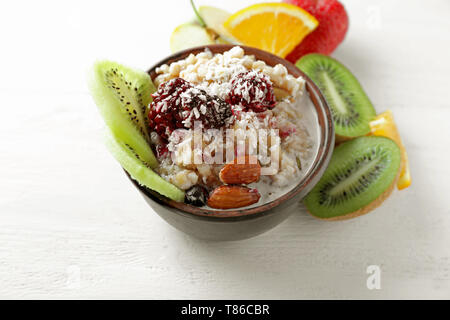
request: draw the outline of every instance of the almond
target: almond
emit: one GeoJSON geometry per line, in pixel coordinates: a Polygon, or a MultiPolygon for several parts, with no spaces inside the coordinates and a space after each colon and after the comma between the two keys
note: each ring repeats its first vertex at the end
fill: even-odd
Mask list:
{"type": "Polygon", "coordinates": [[[243,156],[237,158],[231,163],[226,164],[221,170],[219,175],[220,179],[223,183],[230,184],[247,184],[258,181],[260,177],[261,171],[261,167],[258,161],[256,156],[243,156]]]}
{"type": "Polygon", "coordinates": [[[214,189],[209,198],[207,203],[209,207],[220,209],[225,209],[238,208],[250,205],[255,203],[259,201],[260,197],[259,193],[256,189],[252,189],[242,186],[236,186],[224,185],[214,189]]]}

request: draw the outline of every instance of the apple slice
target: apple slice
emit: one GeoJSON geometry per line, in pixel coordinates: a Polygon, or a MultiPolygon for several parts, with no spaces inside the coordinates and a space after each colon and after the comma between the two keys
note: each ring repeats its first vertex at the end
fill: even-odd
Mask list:
{"type": "Polygon", "coordinates": [[[198,9],[198,13],[208,29],[210,29],[219,36],[215,39],[217,43],[226,43],[224,44],[233,43],[237,43],[237,40],[234,39],[225,28],[223,25],[230,15],[227,11],[214,7],[210,6],[200,6],[198,9]]]}
{"type": "Polygon", "coordinates": [[[207,29],[202,27],[196,23],[189,22],[180,25],[176,27],[171,36],[170,41],[170,47],[172,52],[176,52],[193,47],[212,44],[216,43],[212,35],[208,31],[207,29]]]}

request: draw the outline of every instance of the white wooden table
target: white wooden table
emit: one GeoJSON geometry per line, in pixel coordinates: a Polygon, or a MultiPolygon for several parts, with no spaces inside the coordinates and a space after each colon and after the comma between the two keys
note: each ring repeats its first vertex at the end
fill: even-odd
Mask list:
{"type": "MultiPolygon", "coordinates": [[[[87,91],[85,78],[86,70],[96,58],[107,58],[144,69],[169,53],[169,36],[174,26],[191,17],[188,1],[44,1],[5,2],[0,11],[1,48],[0,71],[1,114],[0,122],[0,298],[288,298],[450,298],[450,194],[449,190],[450,84],[450,2],[446,0],[344,1],[352,21],[346,40],[333,55],[353,70],[367,91],[378,111],[393,110],[409,154],[413,183],[407,191],[397,192],[375,211],[358,219],[341,222],[321,222],[302,212],[295,213],[289,220],[268,233],[243,242],[209,243],[190,238],[169,226],[150,209],[103,146],[101,140],[102,121],[87,91]],[[369,290],[366,285],[368,265],[378,265],[381,270],[381,289],[369,290]]],[[[215,4],[233,11],[254,1],[224,0],[215,4]]]]}

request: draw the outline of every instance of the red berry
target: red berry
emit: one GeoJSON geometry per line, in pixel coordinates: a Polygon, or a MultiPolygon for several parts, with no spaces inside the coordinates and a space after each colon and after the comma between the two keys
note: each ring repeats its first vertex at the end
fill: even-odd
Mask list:
{"type": "Polygon", "coordinates": [[[279,135],[281,138],[285,138],[291,135],[296,132],[296,127],[294,126],[288,126],[290,127],[281,128],[279,131],[279,135]]]}
{"type": "Polygon", "coordinates": [[[312,53],[321,53],[327,55],[331,54],[344,39],[348,29],[349,21],[347,13],[343,5],[338,0],[283,0],[284,2],[292,4],[302,8],[314,16],[319,22],[319,26],[300,43],[286,58],[288,60],[294,63],[305,54],[312,53]]]}
{"type": "Polygon", "coordinates": [[[159,134],[162,138],[167,139],[171,132],[177,128],[178,128],[181,123],[180,106],[180,95],[193,86],[190,83],[180,78],[176,78],[161,84],[157,91],[152,95],[153,100],[150,106],[148,115],[150,128],[159,134]]]}
{"type": "MultiPolygon", "coordinates": [[[[227,102],[235,106],[241,107],[243,111],[247,111],[251,110],[255,112],[262,112],[274,107],[276,102],[275,96],[273,90],[272,84],[269,77],[261,72],[253,71],[247,71],[249,72],[240,73],[234,76],[231,80],[231,88],[227,98],[227,102]]],[[[233,110],[234,114],[240,110],[233,110]]]]}
{"type": "Polygon", "coordinates": [[[160,159],[164,157],[168,156],[168,148],[166,144],[164,143],[163,143],[156,146],[156,150],[157,158],[160,159]]]}
{"type": "Polygon", "coordinates": [[[227,124],[231,119],[232,114],[230,105],[226,102],[218,97],[209,95],[202,89],[197,88],[192,84],[181,78],[176,78],[161,84],[157,91],[152,96],[153,98],[148,115],[150,127],[164,139],[167,140],[171,133],[178,128],[194,128],[194,121],[199,121],[204,128],[219,128],[227,124]]]}

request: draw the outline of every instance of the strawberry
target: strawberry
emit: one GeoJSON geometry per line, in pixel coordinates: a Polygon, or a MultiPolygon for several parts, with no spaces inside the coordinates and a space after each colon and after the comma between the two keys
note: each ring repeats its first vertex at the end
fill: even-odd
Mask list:
{"type": "Polygon", "coordinates": [[[343,40],[348,29],[349,21],[347,13],[343,5],[338,0],[283,0],[284,2],[292,4],[302,8],[314,16],[319,22],[319,26],[300,43],[286,58],[288,60],[294,63],[305,54],[312,53],[321,53],[327,55],[331,54],[343,40]]]}

